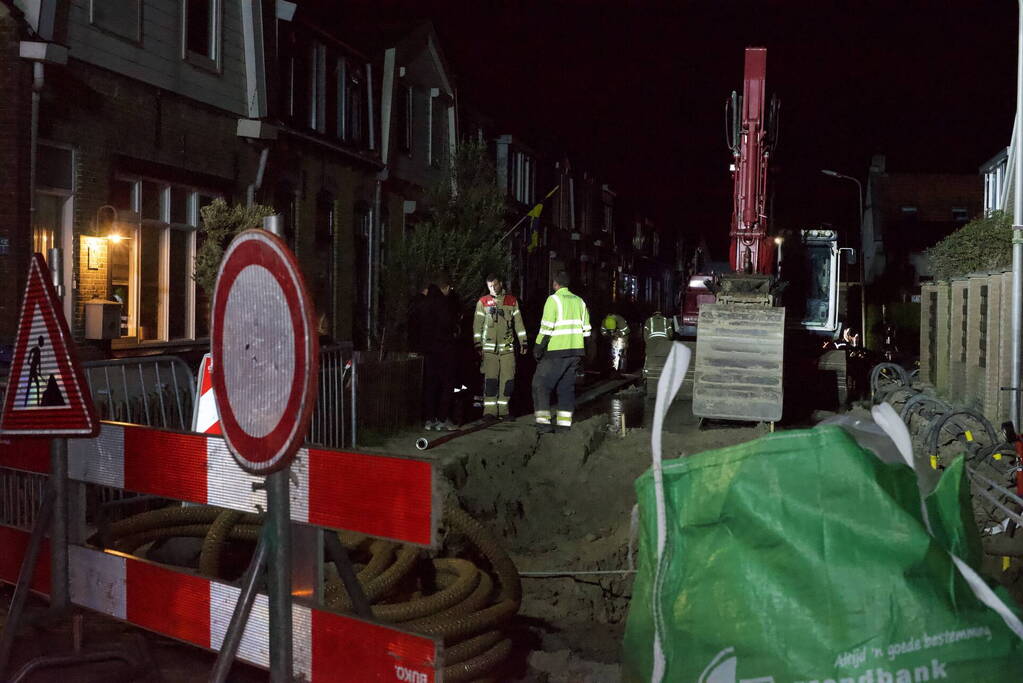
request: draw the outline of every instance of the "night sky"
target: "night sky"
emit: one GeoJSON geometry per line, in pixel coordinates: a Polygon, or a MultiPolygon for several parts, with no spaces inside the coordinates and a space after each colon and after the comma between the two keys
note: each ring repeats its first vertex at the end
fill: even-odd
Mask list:
{"type": "Polygon", "coordinates": [[[463,98],[501,122],[508,132],[557,144],[651,210],[661,224],[680,234],[726,235],[730,210],[729,154],[724,141],[724,103],[732,89],[741,90],[744,46],[768,47],[767,85],[781,100],[781,133],[775,160],[775,228],[797,228],[824,222],[847,226],[856,216],[855,185],[819,174],[826,167],[865,180],[872,153],[885,152],[889,171],[976,173],[980,165],[1009,143],[1014,109],[1017,8],[1010,0],[806,2],[776,0],[680,2],[445,2],[425,0],[376,0],[371,3],[339,3],[340,20],[354,20],[373,12],[389,17],[428,17],[434,21],[463,98]]]}

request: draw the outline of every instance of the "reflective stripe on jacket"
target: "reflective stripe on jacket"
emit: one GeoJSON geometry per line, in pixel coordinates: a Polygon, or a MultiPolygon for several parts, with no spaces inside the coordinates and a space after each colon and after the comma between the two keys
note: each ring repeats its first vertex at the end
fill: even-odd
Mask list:
{"type": "Polygon", "coordinates": [[[580,356],[584,354],[585,339],[591,335],[591,329],[588,310],[584,301],[565,287],[562,287],[546,299],[538,336],[537,343],[541,343],[543,336],[550,337],[547,347],[547,353],[556,356],[580,356]]]}
{"type": "Polygon", "coordinates": [[[646,320],[643,327],[643,336],[645,343],[654,338],[665,338],[669,339],[673,336],[674,330],[673,323],[667,318],[660,313],[656,313],[646,320]]]}
{"type": "Polygon", "coordinates": [[[516,336],[520,345],[525,346],[527,335],[516,297],[509,294],[503,294],[496,297],[488,294],[477,300],[473,326],[473,342],[486,352],[501,353],[514,351],[514,341],[516,336]]]}

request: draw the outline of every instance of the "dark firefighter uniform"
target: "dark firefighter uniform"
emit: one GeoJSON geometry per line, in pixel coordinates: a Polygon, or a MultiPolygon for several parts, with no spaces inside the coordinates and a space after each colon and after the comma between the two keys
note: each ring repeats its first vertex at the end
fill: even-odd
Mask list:
{"type": "Polygon", "coordinates": [[[575,405],[575,380],[581,357],[585,355],[586,347],[590,342],[591,328],[589,315],[585,302],[566,287],[561,287],[547,298],[534,351],[538,363],[532,383],[535,419],[539,430],[544,432],[553,430],[550,402],[551,391],[557,390],[557,404],[554,423],[560,429],[570,429],[575,405]]]}
{"type": "Polygon", "coordinates": [[[515,340],[524,350],[526,345],[526,332],[516,297],[509,294],[488,295],[481,296],[477,303],[474,320],[474,343],[482,352],[481,370],[484,376],[484,414],[500,417],[508,415],[510,398],[514,388],[515,366],[515,340]]]}
{"type": "Polygon", "coordinates": [[[645,378],[648,393],[655,393],[657,384],[667,356],[671,349],[672,340],[674,335],[674,324],[658,310],[646,320],[643,327],[643,337],[645,344],[645,360],[643,372],[645,378]]]}

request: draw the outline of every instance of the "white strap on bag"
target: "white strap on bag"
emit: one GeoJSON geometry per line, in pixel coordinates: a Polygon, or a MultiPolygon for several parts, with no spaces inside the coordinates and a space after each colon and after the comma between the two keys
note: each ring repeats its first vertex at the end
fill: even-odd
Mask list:
{"type": "Polygon", "coordinates": [[[662,643],[663,619],[660,597],[666,541],[666,508],[662,464],[662,432],[664,420],[678,391],[681,387],[691,360],[692,351],[682,343],[674,342],[667,358],[658,383],[651,435],[652,457],[652,468],[655,496],[657,541],[656,554],[657,560],[654,575],[654,584],[652,592],[652,602],[654,622],[653,667],[651,675],[651,683],[661,683],[666,673],[666,659],[662,643]]]}
{"type": "MultiPolygon", "coordinates": [[[[1019,638],[1023,639],[1023,623],[1005,604],[973,569],[958,557],[950,552],[949,554],[955,566],[980,601],[989,607],[1001,617],[1009,629],[1013,631],[1019,638]]],[[[916,472],[912,451],[911,438],[907,427],[888,403],[882,403],[873,407],[871,412],[875,421],[892,439],[907,465],[916,472]]],[[[923,491],[921,489],[921,513],[928,533],[933,536],[933,531],[924,499],[923,491]]]]}

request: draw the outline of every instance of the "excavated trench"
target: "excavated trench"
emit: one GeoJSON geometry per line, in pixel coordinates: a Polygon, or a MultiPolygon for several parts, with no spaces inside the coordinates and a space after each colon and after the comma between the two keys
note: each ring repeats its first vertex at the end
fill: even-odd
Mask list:
{"type": "MultiPolygon", "coordinates": [[[[519,569],[524,588],[512,661],[529,664],[525,671],[506,680],[541,681],[618,681],[620,645],[632,587],[629,559],[630,518],[635,501],[633,481],[649,467],[652,406],[635,387],[600,398],[576,413],[580,418],[569,433],[537,436],[529,416],[456,439],[428,453],[439,461],[462,506],[497,535],[519,569]],[[625,415],[625,432],[608,431],[611,416],[625,415]]],[[[746,427],[700,431],[687,401],[678,401],[667,416],[663,453],[668,458],[736,443],[760,436],[761,430],[746,427]]],[[[388,445],[393,449],[408,445],[396,440],[388,445]]]]}

